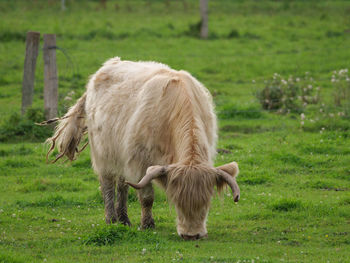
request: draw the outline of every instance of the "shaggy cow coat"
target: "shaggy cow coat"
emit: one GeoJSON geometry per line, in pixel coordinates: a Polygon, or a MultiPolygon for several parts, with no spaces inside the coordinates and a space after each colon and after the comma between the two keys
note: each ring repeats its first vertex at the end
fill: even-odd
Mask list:
{"type": "Polygon", "coordinates": [[[169,199],[174,203],[177,214],[177,228],[179,235],[186,239],[196,239],[207,235],[205,224],[211,199],[215,186],[221,188],[227,182],[236,193],[235,202],[239,197],[239,189],[234,178],[239,171],[236,162],[214,169],[213,164],[216,152],[217,127],[212,98],[207,89],[186,71],[176,71],[163,64],[152,62],[139,62],[123,61],[116,57],[107,61],[90,79],[85,93],[60,121],[55,134],[49,140],[52,144],[51,150],[57,145],[60,153],[56,160],[66,155],[72,161],[75,157],[78,145],[87,128],[91,153],[92,165],[99,178],[104,199],[106,220],[107,223],[119,221],[125,224],[131,224],[127,214],[127,198],[128,184],[139,189],[138,193],[142,208],[142,228],[154,227],[154,221],[152,217],[153,191],[151,180],[155,179],[165,190],[169,199]],[[117,186],[117,198],[115,198],[115,186],[117,186]]]}

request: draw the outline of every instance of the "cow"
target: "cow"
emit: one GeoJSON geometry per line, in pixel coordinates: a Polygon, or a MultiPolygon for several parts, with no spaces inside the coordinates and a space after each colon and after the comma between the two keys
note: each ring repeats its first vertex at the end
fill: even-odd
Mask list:
{"type": "Polygon", "coordinates": [[[48,141],[51,145],[48,156],[56,146],[59,153],[55,161],[65,156],[73,161],[79,152],[78,145],[87,130],[93,169],[98,175],[105,208],[105,220],[107,224],[118,222],[127,225],[131,225],[127,212],[128,186],[136,188],[141,206],[141,227],[144,229],[156,226],[152,215],[152,207],[154,200],[154,193],[151,181],[155,182],[164,189],[168,198],[174,206],[177,214],[177,234],[186,240],[196,240],[207,236],[206,221],[215,186],[220,191],[226,184],[232,189],[234,201],[239,201],[240,192],[236,179],[238,172],[238,164],[234,162],[214,168],[213,163],[216,152],[217,130],[217,122],[212,98],[208,90],[196,79],[184,70],[177,71],[161,63],[123,61],[118,56],[105,62],[101,68],[90,78],[85,92],[75,105],[71,107],[65,116],[60,118],[54,134],[48,141]]]}

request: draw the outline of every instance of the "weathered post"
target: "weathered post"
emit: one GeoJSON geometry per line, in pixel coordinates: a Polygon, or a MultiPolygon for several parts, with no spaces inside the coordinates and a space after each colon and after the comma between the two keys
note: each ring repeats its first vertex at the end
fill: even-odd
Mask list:
{"type": "Polygon", "coordinates": [[[22,89],[22,107],[21,109],[22,115],[25,113],[26,109],[32,105],[34,89],[35,73],[36,63],[39,50],[40,32],[27,32],[26,41],[26,52],[25,56],[23,76],[22,89]]]}
{"type": "Polygon", "coordinates": [[[108,8],[107,7],[107,0],[100,0],[101,7],[104,9],[108,8]]]}
{"type": "Polygon", "coordinates": [[[66,9],[65,0],[61,0],[61,11],[65,11],[66,9]]]}
{"type": "Polygon", "coordinates": [[[201,20],[200,37],[203,39],[207,39],[208,37],[208,4],[209,0],[200,0],[200,8],[201,20]]]}
{"type": "Polygon", "coordinates": [[[44,34],[44,46],[43,50],[44,68],[44,101],[45,116],[48,120],[57,116],[58,100],[58,80],[56,64],[56,36],[53,34],[44,34]]]}

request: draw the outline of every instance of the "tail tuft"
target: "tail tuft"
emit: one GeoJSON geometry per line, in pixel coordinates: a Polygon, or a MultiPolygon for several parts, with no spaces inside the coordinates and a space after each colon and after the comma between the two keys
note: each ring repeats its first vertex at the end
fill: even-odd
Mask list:
{"type": "Polygon", "coordinates": [[[87,129],[85,125],[85,110],[86,92],[77,102],[74,106],[71,107],[64,117],[50,120],[41,123],[38,125],[46,125],[58,121],[59,123],[56,128],[54,135],[46,140],[46,143],[51,144],[50,148],[46,156],[46,160],[48,161],[48,159],[53,150],[57,147],[59,153],[55,159],[52,163],[54,163],[63,157],[67,156],[69,160],[74,161],[76,154],[84,150],[88,143],[86,143],[79,151],[78,147],[84,134],[86,133],[87,129]]]}

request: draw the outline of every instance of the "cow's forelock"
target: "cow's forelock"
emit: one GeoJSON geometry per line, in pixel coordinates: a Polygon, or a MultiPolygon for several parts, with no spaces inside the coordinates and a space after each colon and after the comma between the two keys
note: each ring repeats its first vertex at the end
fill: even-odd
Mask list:
{"type": "Polygon", "coordinates": [[[169,170],[167,187],[166,191],[169,198],[175,206],[177,214],[177,228],[179,236],[195,236],[202,237],[207,234],[206,227],[206,219],[208,214],[210,203],[214,190],[216,179],[214,170],[208,167],[202,166],[176,166],[169,170]]]}

